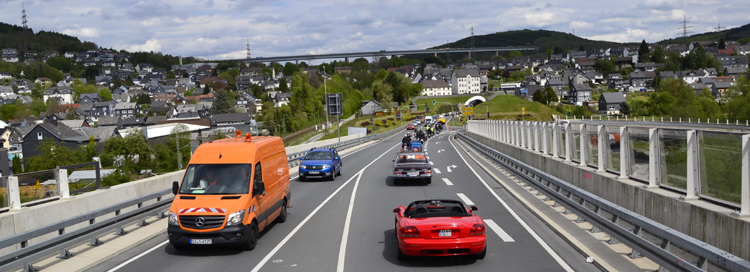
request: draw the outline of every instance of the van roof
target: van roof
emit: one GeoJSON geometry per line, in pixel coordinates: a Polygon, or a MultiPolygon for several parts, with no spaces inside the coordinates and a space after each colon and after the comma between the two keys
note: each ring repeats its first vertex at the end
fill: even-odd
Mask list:
{"type": "Polygon", "coordinates": [[[245,137],[223,139],[201,144],[194,152],[190,160],[190,164],[246,164],[256,162],[258,155],[275,154],[279,152],[285,152],[285,148],[283,142],[280,137],[260,136],[251,137],[251,141],[245,141],[245,137]]]}

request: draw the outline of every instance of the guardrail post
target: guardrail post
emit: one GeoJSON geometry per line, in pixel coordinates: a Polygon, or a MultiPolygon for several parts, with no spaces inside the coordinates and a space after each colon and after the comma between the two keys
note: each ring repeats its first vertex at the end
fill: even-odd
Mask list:
{"type": "Polygon", "coordinates": [[[629,141],[629,137],[627,125],[620,128],[620,174],[619,179],[626,179],[629,177],[630,169],[630,154],[631,150],[629,141]]]}
{"type": "Polygon", "coordinates": [[[520,122],[519,125],[519,133],[520,143],[520,147],[523,148],[525,147],[526,139],[524,126],[525,128],[525,122],[520,122]]]}
{"type": "Polygon", "coordinates": [[[20,192],[18,180],[18,177],[13,175],[8,177],[8,194],[9,200],[8,204],[11,210],[20,210],[21,208],[20,192]]]}
{"type": "Polygon", "coordinates": [[[531,127],[531,132],[532,130],[531,136],[533,137],[532,146],[532,150],[535,151],[540,151],[538,138],[539,134],[539,126],[538,122],[532,122],[531,127]]]}
{"type": "Polygon", "coordinates": [[[598,165],[598,172],[602,172],[606,171],[606,164],[607,160],[605,156],[606,152],[605,152],[608,146],[609,138],[604,125],[597,126],[598,138],[598,161],[597,159],[598,165]]]}
{"type": "Polygon", "coordinates": [[[549,152],[549,135],[547,127],[548,124],[546,122],[542,122],[544,123],[541,123],[541,129],[540,129],[542,133],[542,152],[545,156],[546,155],[551,152],[549,152]]]}
{"type": "Polygon", "coordinates": [[[698,135],[696,130],[688,130],[687,134],[687,186],[686,195],[680,196],[680,200],[697,200],[697,190],[700,180],[700,169],[698,153],[698,135]]]}
{"type": "Polygon", "coordinates": [[[69,181],[68,182],[67,170],[65,169],[57,169],[58,173],[57,172],[57,177],[58,189],[60,193],[60,197],[63,198],[70,198],[69,181]]]}
{"type": "Polygon", "coordinates": [[[572,162],[573,143],[572,138],[572,133],[571,131],[572,127],[570,123],[566,123],[565,125],[564,123],[564,133],[566,134],[565,141],[566,157],[565,162],[572,162]]]}
{"type": "Polygon", "coordinates": [[[559,146],[560,148],[559,139],[560,139],[559,132],[559,126],[556,122],[552,124],[553,137],[552,142],[552,153],[553,157],[557,158],[559,155],[559,146]]]}
{"type": "Polygon", "coordinates": [[[497,141],[501,141],[500,128],[500,121],[494,120],[496,121],[492,121],[493,131],[494,139],[497,141]]]}
{"type": "Polygon", "coordinates": [[[649,184],[643,187],[648,188],[658,188],[660,181],[661,176],[660,173],[660,164],[661,166],[660,160],[661,154],[660,150],[658,130],[657,128],[652,128],[654,129],[649,129],[649,184]]]}
{"type": "Polygon", "coordinates": [[[513,129],[514,145],[520,147],[521,145],[521,129],[520,129],[522,124],[520,122],[516,121],[514,121],[513,124],[513,129]]]}
{"type": "Polygon", "coordinates": [[[733,214],[736,216],[745,217],[750,216],[750,135],[742,135],[742,166],[741,183],[742,181],[741,190],[741,208],[739,213],[734,212],[733,214]]]}
{"type": "Polygon", "coordinates": [[[581,124],[580,127],[580,159],[580,166],[587,166],[588,146],[586,141],[588,140],[590,141],[588,138],[586,124],[581,124]]]}
{"type": "Polygon", "coordinates": [[[501,142],[506,143],[507,143],[507,122],[505,121],[500,121],[500,132],[501,142]]]}

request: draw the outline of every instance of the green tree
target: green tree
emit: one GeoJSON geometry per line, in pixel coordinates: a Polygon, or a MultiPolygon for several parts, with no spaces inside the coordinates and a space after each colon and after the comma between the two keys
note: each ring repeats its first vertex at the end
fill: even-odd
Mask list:
{"type": "Polygon", "coordinates": [[[283,74],[286,76],[290,76],[299,71],[299,66],[295,65],[294,63],[288,62],[284,65],[283,74]]]}
{"type": "Polygon", "coordinates": [[[625,101],[620,103],[620,113],[623,115],[630,115],[631,112],[629,104],[625,101]]]}
{"type": "Polygon", "coordinates": [[[664,52],[661,46],[656,45],[654,50],[652,53],[651,57],[651,61],[657,63],[664,63],[664,52]]]}
{"type": "Polygon", "coordinates": [[[117,165],[124,173],[131,174],[137,174],[140,170],[147,169],[152,169],[151,155],[154,153],[152,148],[148,144],[144,135],[138,131],[126,135],[125,137],[110,137],[104,144],[102,158],[102,164],[105,166],[110,166],[117,165]]]}
{"type": "MultiPolygon", "coordinates": [[[[279,87],[278,91],[284,93],[290,92],[289,91],[289,87],[287,81],[285,77],[281,77],[279,81],[279,87]]],[[[259,89],[260,89],[259,85],[258,88],[259,89]]]]}
{"type": "Polygon", "coordinates": [[[646,40],[642,40],[642,43],[640,44],[639,51],[639,57],[638,62],[641,63],[645,63],[650,61],[650,56],[649,58],[650,52],[648,45],[645,41],[646,40]]]}
{"type": "Polygon", "coordinates": [[[510,58],[514,58],[522,56],[522,53],[519,51],[517,51],[513,50],[515,51],[510,51],[507,56],[510,60],[510,58]]]}
{"type": "Polygon", "coordinates": [[[112,99],[112,94],[110,90],[106,88],[104,88],[99,91],[100,100],[103,101],[111,101],[112,99]]]}
{"type": "Polygon", "coordinates": [[[547,103],[545,104],[550,105],[556,103],[559,101],[558,95],[557,94],[551,86],[547,86],[546,88],[545,86],[544,93],[545,99],[547,103]]]}
{"type": "Polygon", "coordinates": [[[14,156],[12,160],[13,172],[14,175],[17,175],[23,173],[23,169],[20,158],[19,156],[14,156]]]}
{"type": "Polygon", "coordinates": [[[139,95],[137,100],[137,104],[151,104],[152,100],[148,94],[144,93],[140,95],[139,95]]]}
{"type": "Polygon", "coordinates": [[[212,112],[215,114],[231,113],[234,102],[228,95],[227,91],[223,90],[219,90],[215,92],[215,99],[213,103],[213,107],[212,112]]]}
{"type": "Polygon", "coordinates": [[[30,172],[53,169],[59,166],[63,166],[75,164],[77,161],[74,154],[71,149],[52,139],[44,139],[37,148],[38,155],[29,158],[25,158],[27,161],[27,171],[30,172]]]}
{"type": "Polygon", "coordinates": [[[725,37],[721,37],[718,45],[718,49],[726,49],[726,42],[724,38],[725,37]]]}
{"type": "Polygon", "coordinates": [[[537,89],[534,93],[532,97],[532,99],[534,102],[538,102],[546,105],[547,103],[546,98],[542,90],[541,89],[537,89]]]}
{"type": "Polygon", "coordinates": [[[615,67],[615,65],[611,60],[607,59],[600,59],[595,62],[594,68],[598,71],[602,72],[603,73],[610,72],[614,71],[615,67]]]}
{"type": "Polygon", "coordinates": [[[391,86],[382,82],[383,81],[378,81],[373,84],[373,89],[375,96],[379,99],[377,100],[389,113],[392,106],[393,91],[391,86]]]}
{"type": "Polygon", "coordinates": [[[191,96],[193,95],[192,90],[187,90],[184,92],[184,96],[191,96]]]}
{"type": "Polygon", "coordinates": [[[735,84],[729,90],[727,96],[729,100],[726,105],[725,111],[727,112],[730,119],[741,120],[750,120],[750,81],[745,77],[740,77],[735,84]]]}
{"type": "Polygon", "coordinates": [[[562,54],[564,52],[563,49],[558,46],[555,46],[553,50],[553,54],[562,54]]]}

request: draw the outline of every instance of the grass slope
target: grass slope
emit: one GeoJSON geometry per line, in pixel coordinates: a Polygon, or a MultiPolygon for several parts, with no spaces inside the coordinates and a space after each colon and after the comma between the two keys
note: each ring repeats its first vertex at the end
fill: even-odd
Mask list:
{"type": "Polygon", "coordinates": [[[513,119],[522,114],[522,108],[525,108],[526,114],[532,115],[533,120],[540,121],[552,121],[553,119],[552,115],[560,115],[560,113],[553,109],[547,106],[537,102],[532,102],[510,95],[499,95],[493,99],[484,103],[478,105],[474,107],[474,113],[476,117],[481,118],[486,117],[487,110],[489,110],[491,119],[513,119]]]}

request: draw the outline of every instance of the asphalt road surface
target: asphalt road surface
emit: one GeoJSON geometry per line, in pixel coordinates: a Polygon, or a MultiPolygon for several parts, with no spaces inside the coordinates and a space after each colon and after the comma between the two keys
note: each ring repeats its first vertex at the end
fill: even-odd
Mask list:
{"type": "Polygon", "coordinates": [[[256,248],[252,252],[236,249],[197,249],[178,253],[167,241],[166,233],[96,266],[90,271],[108,271],[117,266],[116,271],[372,271],[455,271],[462,268],[471,271],[595,271],[595,267],[585,262],[584,258],[514,199],[483,171],[462,151],[458,151],[451,132],[444,132],[427,140],[426,151],[433,164],[434,176],[430,185],[417,182],[395,185],[391,177],[393,160],[397,153],[402,134],[398,134],[343,157],[343,174],[334,181],[300,181],[294,176],[290,187],[293,193],[286,223],[273,224],[263,232],[256,248]],[[479,207],[477,212],[487,223],[488,249],[486,259],[478,260],[468,257],[431,257],[402,262],[397,260],[397,242],[394,232],[394,208],[412,201],[426,198],[457,199],[479,207]]]}

